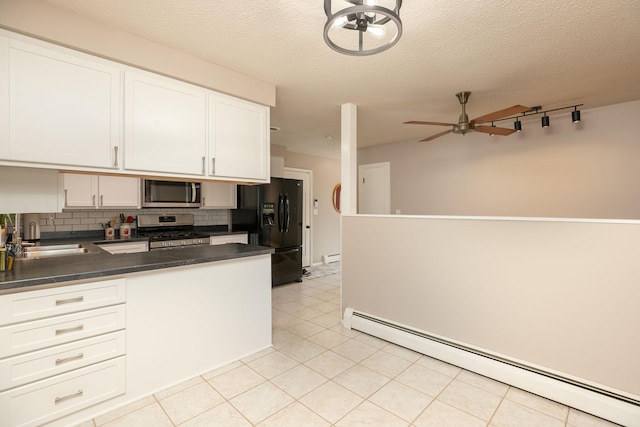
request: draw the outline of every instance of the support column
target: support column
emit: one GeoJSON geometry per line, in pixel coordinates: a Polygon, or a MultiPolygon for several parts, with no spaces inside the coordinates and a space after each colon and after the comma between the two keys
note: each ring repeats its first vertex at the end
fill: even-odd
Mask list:
{"type": "Polygon", "coordinates": [[[349,103],[341,105],[341,202],[340,200],[341,212],[344,215],[353,215],[357,214],[357,116],[357,106],[349,103]]]}

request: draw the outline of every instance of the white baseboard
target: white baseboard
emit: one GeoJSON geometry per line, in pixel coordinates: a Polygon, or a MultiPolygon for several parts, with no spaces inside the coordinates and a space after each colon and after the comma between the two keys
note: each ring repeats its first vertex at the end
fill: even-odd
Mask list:
{"type": "Polygon", "coordinates": [[[348,328],[358,330],[429,356],[494,379],[616,423],[629,427],[640,427],[640,397],[632,395],[562,373],[553,371],[481,349],[421,331],[368,314],[357,312],[350,308],[346,308],[344,315],[343,325],[348,328]]]}

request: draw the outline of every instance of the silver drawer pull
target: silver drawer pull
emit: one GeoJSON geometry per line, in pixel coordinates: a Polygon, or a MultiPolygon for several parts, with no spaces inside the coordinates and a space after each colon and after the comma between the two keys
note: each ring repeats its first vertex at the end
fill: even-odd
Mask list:
{"type": "Polygon", "coordinates": [[[84,298],[83,296],[79,296],[79,297],[61,300],[56,300],[55,304],[57,305],[61,305],[70,303],[83,302],[84,298]]]}
{"type": "Polygon", "coordinates": [[[78,390],[77,392],[70,394],[66,396],[58,397],[56,397],[54,403],[57,404],[58,404],[64,401],[74,398],[79,397],[83,395],[83,390],[78,390]]]}
{"type": "Polygon", "coordinates": [[[65,358],[60,359],[56,359],[55,364],[57,365],[65,363],[72,361],[81,359],[84,357],[83,353],[79,353],[78,355],[72,356],[65,358]]]}
{"type": "Polygon", "coordinates": [[[83,330],[83,325],[77,325],[79,326],[63,329],[57,329],[55,332],[56,335],[58,335],[70,332],[79,331],[83,330]]]}

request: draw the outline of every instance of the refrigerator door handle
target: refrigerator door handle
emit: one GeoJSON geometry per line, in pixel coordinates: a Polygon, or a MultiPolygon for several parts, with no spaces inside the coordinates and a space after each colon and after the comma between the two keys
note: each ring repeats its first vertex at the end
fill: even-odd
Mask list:
{"type": "Polygon", "coordinates": [[[290,249],[279,251],[281,250],[276,251],[276,253],[282,254],[291,253],[295,253],[300,251],[300,248],[293,248],[295,249],[290,249]]]}
{"type": "Polygon", "coordinates": [[[285,216],[284,207],[284,198],[282,194],[279,194],[278,209],[278,226],[280,233],[284,232],[284,214],[285,216]]]}
{"type": "Polygon", "coordinates": [[[290,206],[289,199],[287,195],[285,195],[285,214],[284,231],[287,232],[289,231],[290,219],[290,206]]]}

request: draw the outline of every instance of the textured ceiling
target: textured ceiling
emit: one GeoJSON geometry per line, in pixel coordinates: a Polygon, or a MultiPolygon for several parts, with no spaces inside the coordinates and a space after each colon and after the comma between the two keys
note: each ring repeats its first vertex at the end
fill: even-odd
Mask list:
{"type": "MultiPolygon", "coordinates": [[[[358,146],[364,146],[420,139],[445,129],[432,126],[402,125],[403,120],[423,120],[456,122],[461,109],[454,93],[464,90],[473,92],[466,110],[471,118],[516,104],[541,106],[545,109],[584,103],[584,109],[640,99],[640,0],[616,0],[612,2],[597,0],[404,0],[400,13],[404,31],[398,44],[386,52],[368,57],[355,57],[338,54],[325,45],[322,34],[325,18],[322,0],[241,0],[45,0],[52,4],[276,85],[277,106],[272,109],[271,124],[282,129],[271,134],[272,143],[287,146],[290,150],[339,157],[340,105],[346,103],[358,104],[358,146]]],[[[453,140],[462,136],[450,134],[437,141],[453,140]]]]}

